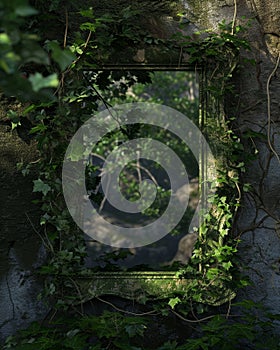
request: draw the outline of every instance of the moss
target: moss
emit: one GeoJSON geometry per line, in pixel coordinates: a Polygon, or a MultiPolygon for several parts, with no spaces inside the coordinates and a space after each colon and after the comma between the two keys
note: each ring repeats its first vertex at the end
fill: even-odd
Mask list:
{"type": "Polygon", "coordinates": [[[199,23],[201,28],[210,28],[211,24],[209,20],[209,6],[212,1],[214,2],[214,0],[203,1],[191,0],[187,0],[188,8],[186,11],[186,15],[191,22],[195,23],[199,23]]]}
{"type": "Polygon", "coordinates": [[[22,162],[26,164],[37,159],[38,155],[35,142],[33,142],[29,145],[20,138],[18,134],[17,130],[11,130],[11,126],[9,121],[7,118],[7,112],[11,109],[19,115],[23,112],[24,106],[19,102],[12,98],[8,99],[1,95],[0,112],[0,142],[1,146],[0,155],[0,172],[4,177],[4,175],[9,176],[17,171],[17,163],[22,162]]]}
{"type": "MultiPolygon", "coordinates": [[[[193,285],[194,280],[183,278],[179,279],[174,272],[145,272],[116,272],[112,273],[108,272],[94,273],[87,277],[75,276],[75,280],[83,297],[82,302],[85,302],[95,297],[102,295],[109,295],[111,294],[141,302],[147,299],[161,298],[167,298],[173,295],[174,291],[179,292],[183,294],[188,295],[193,285]]],[[[216,293],[215,295],[206,289],[201,294],[198,301],[209,305],[218,306],[234,298],[236,294],[231,290],[226,288],[219,282],[215,282],[216,293]]]]}

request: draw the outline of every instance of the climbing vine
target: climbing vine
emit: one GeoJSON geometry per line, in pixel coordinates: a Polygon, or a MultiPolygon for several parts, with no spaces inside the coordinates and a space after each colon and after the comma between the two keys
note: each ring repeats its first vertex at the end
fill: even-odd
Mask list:
{"type": "MultiPolygon", "coordinates": [[[[195,282],[190,285],[189,297],[199,300],[203,299],[204,293],[210,293],[215,298],[219,285],[221,297],[232,281],[233,258],[237,243],[230,242],[229,236],[234,214],[238,207],[241,193],[238,174],[245,168],[239,156],[243,151],[242,146],[237,136],[233,135],[229,128],[229,123],[223,114],[222,99],[227,90],[231,88],[228,82],[237,63],[236,57],[241,47],[248,49],[247,43],[231,32],[231,24],[221,23],[219,33],[207,33],[207,38],[194,40],[182,32],[160,42],[149,40],[150,34],[138,26],[141,10],[129,7],[124,9],[118,14],[109,14],[96,18],[92,9],[81,10],[80,32],[75,32],[67,44],[63,38],[63,46],[67,45],[76,57],[68,67],[52,64],[52,68],[60,78],[59,88],[55,91],[58,100],[45,106],[34,104],[28,107],[28,116],[36,124],[31,130],[31,134],[35,135],[41,155],[41,169],[39,179],[34,181],[34,191],[43,193],[42,204],[43,215],[41,221],[45,234],[44,242],[50,253],[49,263],[41,269],[41,273],[53,276],[47,291],[59,300],[59,305],[73,304],[73,296],[65,292],[69,287],[77,290],[72,274],[91,273],[83,267],[86,254],[86,248],[82,234],[71,219],[65,206],[61,185],[61,166],[66,148],[75,131],[86,121],[97,108],[100,103],[107,103],[92,84],[91,77],[84,69],[97,69],[103,61],[109,60],[115,45],[117,50],[142,43],[147,46],[165,47],[165,51],[177,49],[180,56],[187,55],[189,66],[204,67],[203,100],[207,101],[203,110],[204,132],[209,136],[209,140],[215,151],[215,155],[220,163],[219,167],[218,190],[211,200],[214,208],[207,216],[201,228],[196,248],[191,262],[186,269],[181,269],[181,275],[195,277],[195,282]],[[65,280],[60,278],[65,275],[65,280]]],[[[102,91],[110,85],[112,79],[118,79],[118,73],[104,73],[95,76],[95,85],[102,91]]],[[[134,82],[128,71],[121,74],[126,78],[125,82],[113,92],[121,97],[134,82]]],[[[52,51],[59,50],[59,42],[46,42],[46,48],[52,51]]],[[[145,83],[149,81],[149,74],[144,71],[137,75],[137,79],[145,83]]],[[[121,130],[122,138],[126,137],[131,130],[121,130]]],[[[243,28],[236,27],[237,32],[243,28]]]]}
{"type": "MultiPolygon", "coordinates": [[[[51,59],[45,69],[60,79],[53,98],[46,102],[29,104],[23,113],[32,123],[30,134],[36,138],[40,156],[40,174],[38,179],[34,181],[34,191],[42,194],[41,206],[43,213],[40,223],[42,227],[42,239],[49,254],[48,264],[41,268],[41,273],[52,276],[46,289],[48,294],[55,297],[59,305],[73,304],[73,295],[65,290],[77,290],[73,278],[73,274],[86,273],[84,262],[87,253],[82,232],[74,224],[65,206],[61,184],[61,168],[66,148],[75,131],[87,120],[100,103],[107,103],[93,85],[85,69],[97,69],[102,63],[110,60],[116,50],[121,52],[128,47],[156,50],[163,48],[165,52],[177,51],[180,59],[187,56],[187,64],[195,68],[204,67],[202,98],[206,103],[203,111],[204,131],[209,137],[209,141],[215,150],[215,155],[220,163],[217,193],[211,199],[214,209],[208,214],[200,230],[199,238],[191,263],[181,272],[186,277],[191,269],[196,279],[192,293],[201,298],[202,292],[213,280],[223,284],[232,283],[231,270],[233,266],[232,257],[236,251],[236,243],[232,244],[228,238],[233,219],[234,213],[238,207],[241,193],[238,177],[239,172],[243,170],[244,164],[239,158],[243,150],[238,138],[229,131],[229,123],[223,114],[223,96],[230,87],[229,80],[237,62],[236,57],[241,48],[249,49],[247,43],[235,34],[244,28],[238,26],[233,34],[231,24],[221,23],[218,33],[209,33],[201,40],[198,32],[196,40],[184,34],[184,24],[180,24],[181,31],[165,39],[154,36],[141,26],[141,9],[130,6],[121,9],[120,13],[106,13],[97,17],[92,8],[80,10],[76,21],[79,31],[70,32],[69,25],[71,14],[66,9],[64,34],[60,40],[45,40],[43,44],[45,50],[51,54],[51,59]]],[[[110,79],[117,79],[116,73],[110,75],[102,73],[95,78],[95,84],[102,92],[110,83],[110,79]]],[[[127,80],[122,86],[122,96],[134,82],[128,71],[123,73],[127,80]]],[[[144,83],[149,82],[149,74],[144,71],[136,78],[144,83]]],[[[32,76],[30,65],[22,68],[29,70],[28,74],[32,76]]],[[[217,295],[217,285],[213,284],[213,293],[217,295]]],[[[122,136],[126,136],[128,130],[121,130],[122,136]]],[[[114,93],[120,94],[119,87],[114,93]]]]}
{"type": "MultiPolygon", "coordinates": [[[[46,38],[35,16],[27,31],[37,30],[42,37],[37,39],[36,46],[40,59],[27,60],[21,65],[16,55],[9,62],[7,54],[2,60],[2,73],[14,78],[14,74],[22,74],[18,78],[22,85],[18,86],[17,97],[24,101],[23,117],[28,118],[31,123],[30,135],[36,139],[41,161],[35,165],[39,170],[39,177],[34,182],[34,192],[39,192],[43,197],[37,201],[42,210],[40,237],[48,254],[48,262],[41,267],[39,273],[46,276],[46,288],[41,298],[46,296],[53,300],[54,310],[77,310],[77,305],[88,298],[81,291],[79,277],[92,277],[92,270],[84,268],[87,253],[83,234],[72,220],[65,204],[62,191],[61,170],[65,152],[73,134],[88,120],[101,104],[107,106],[108,102],[102,94],[110,85],[113,79],[126,78],[120,88],[111,91],[114,96],[121,99],[135,82],[149,83],[150,73],[144,70],[132,75],[129,69],[123,71],[121,77],[111,69],[103,70],[105,65],[126,67],[130,62],[149,65],[159,53],[178,68],[187,66],[200,71],[202,100],[201,117],[203,121],[202,131],[206,134],[217,159],[218,177],[212,185],[218,189],[209,200],[212,204],[212,210],[205,216],[191,260],[187,266],[179,266],[177,274],[179,279],[189,279],[189,285],[187,290],[169,295],[167,299],[154,306],[153,312],[160,308],[162,312],[172,312],[182,315],[208,308],[201,303],[202,299],[214,300],[218,304],[232,299],[235,289],[246,282],[233,278],[238,270],[235,263],[238,241],[232,234],[231,230],[242,194],[248,187],[240,182],[240,176],[245,168],[244,150],[239,138],[231,128],[235,120],[228,120],[223,108],[224,96],[233,90],[231,83],[232,72],[238,68],[238,54],[241,49],[250,50],[249,44],[240,35],[246,26],[222,22],[217,32],[197,33],[195,38],[186,34],[186,22],[177,20],[179,30],[166,36],[161,33],[162,29],[155,29],[153,19],[144,20],[142,8],[132,5],[124,7],[118,12],[107,12],[100,14],[92,8],[76,9],[72,2],[70,7],[65,6],[63,15],[60,10],[59,1],[53,1],[50,8],[51,18],[61,24],[62,31],[57,38],[46,38]],[[21,94],[27,88],[26,81],[29,89],[34,92],[31,103],[27,103],[25,96],[21,94]],[[90,75],[92,71],[97,72],[95,76],[90,75]]],[[[130,345],[127,339],[142,336],[146,325],[143,320],[119,317],[117,321],[123,330],[118,336],[115,329],[109,332],[110,327],[96,330],[99,338],[110,336],[115,339],[112,344],[117,348],[130,345]]],[[[91,328],[98,329],[95,316],[67,328],[65,348],[76,348],[69,344],[75,339],[77,348],[85,343],[88,334],[81,334],[82,328],[89,332],[91,328]]],[[[19,58],[22,54],[6,35],[0,34],[0,44],[4,45],[7,52],[18,52],[19,58]]],[[[129,139],[139,131],[123,128],[115,138],[129,139]]],[[[8,116],[15,127],[20,117],[11,111],[8,116]]],[[[224,329],[220,318],[215,318],[211,324],[218,329],[224,329]]],[[[24,16],[34,15],[32,8],[26,6],[24,16]]],[[[42,12],[46,5],[39,1],[35,5],[42,12]]],[[[111,315],[105,314],[102,319],[109,323],[111,315]]],[[[175,349],[177,345],[169,343],[165,349],[175,349]]],[[[53,336],[50,349],[58,344],[53,336]]],[[[24,172],[34,165],[27,163],[24,172]]],[[[40,330],[40,336],[44,336],[44,330],[40,330]]],[[[94,349],[103,348],[97,344],[94,349]]],[[[113,258],[122,258],[114,254],[113,258]]],[[[9,92],[9,85],[4,91],[9,92]]],[[[201,341],[197,346],[204,346],[201,341]]]]}

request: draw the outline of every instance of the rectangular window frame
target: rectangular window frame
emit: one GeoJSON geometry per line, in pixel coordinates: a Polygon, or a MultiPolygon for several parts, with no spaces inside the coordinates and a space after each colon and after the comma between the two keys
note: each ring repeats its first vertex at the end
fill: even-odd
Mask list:
{"type": "MultiPolygon", "coordinates": [[[[77,280],[84,302],[96,297],[104,295],[114,295],[140,302],[149,299],[163,299],[171,296],[177,293],[187,293],[189,289],[189,285],[192,281],[190,279],[179,276],[177,271],[138,271],[118,272],[92,272],[88,273],[84,276],[77,276],[77,280]]],[[[188,64],[177,65],[141,64],[119,64],[117,65],[109,65],[99,66],[96,70],[100,71],[105,70],[131,70],[162,71],[193,71],[197,73],[199,86],[199,126],[202,133],[205,131],[205,122],[208,98],[207,85],[207,76],[205,67],[195,66],[188,64]]],[[[207,178],[207,167],[203,158],[203,150],[201,150],[199,169],[199,189],[201,201],[205,201],[204,179],[207,178]]],[[[203,299],[199,302],[210,304],[217,304],[214,300],[207,300],[203,299]]]]}

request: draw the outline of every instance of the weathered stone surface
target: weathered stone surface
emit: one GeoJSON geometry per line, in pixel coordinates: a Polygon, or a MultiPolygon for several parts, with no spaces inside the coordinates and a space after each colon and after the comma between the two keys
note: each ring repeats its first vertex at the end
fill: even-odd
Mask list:
{"type": "MultiPolygon", "coordinates": [[[[41,315],[45,311],[41,304],[37,300],[37,295],[40,290],[40,284],[34,275],[34,270],[36,266],[44,256],[41,246],[41,239],[35,231],[38,229],[39,212],[39,208],[31,203],[36,198],[32,194],[32,189],[33,185],[32,181],[36,174],[25,177],[17,169],[17,163],[23,162],[25,165],[30,161],[36,161],[37,157],[36,147],[35,143],[27,144],[19,138],[16,131],[12,132],[10,127],[6,125],[0,125],[0,298],[1,302],[0,321],[0,341],[17,329],[24,327],[41,315]]],[[[0,120],[4,119],[5,111],[2,107],[0,111],[0,120]]]]}
{"type": "MultiPolygon", "coordinates": [[[[279,260],[280,242],[280,164],[273,151],[280,154],[280,139],[279,135],[280,107],[279,92],[280,94],[279,67],[269,86],[271,105],[271,112],[268,116],[267,82],[275,66],[279,54],[280,18],[280,0],[248,0],[244,1],[218,0],[183,0],[187,18],[199,29],[216,28],[221,20],[232,21],[237,3],[237,23],[241,22],[242,16],[253,19],[251,27],[246,35],[252,47],[252,52],[242,52],[242,56],[256,61],[256,65],[245,64],[234,78],[238,87],[239,99],[235,103],[240,105],[237,117],[237,123],[241,136],[246,130],[251,129],[266,134],[270,124],[273,137],[271,137],[273,150],[265,139],[253,139],[258,151],[256,159],[248,166],[245,178],[253,187],[252,193],[244,196],[241,208],[235,222],[235,233],[243,239],[240,248],[240,260],[247,266],[246,270],[254,284],[243,292],[244,297],[262,301],[276,313],[280,313],[280,264],[279,260]]],[[[2,250],[1,267],[1,301],[7,307],[1,310],[0,325],[2,331],[6,334],[25,323],[24,317],[28,317],[30,322],[33,316],[39,316],[34,294],[29,291],[34,288],[33,280],[21,275],[21,270],[30,271],[37,258],[38,241],[32,248],[32,257],[26,263],[22,246],[26,243],[29,248],[28,238],[35,237],[31,226],[23,213],[30,200],[26,191],[30,185],[12,176],[15,172],[15,164],[29,154],[25,147],[19,146],[20,153],[13,152],[14,146],[20,141],[12,138],[10,134],[2,130],[0,134],[1,146],[0,152],[1,156],[0,171],[1,199],[0,216],[2,220],[1,228],[2,250]],[[9,176],[3,175],[8,170],[9,176]]],[[[142,62],[144,53],[140,52],[136,59],[142,62]]],[[[244,144],[249,148],[249,143],[244,140],[244,144]]]]}
{"type": "MultiPolygon", "coordinates": [[[[220,20],[232,21],[236,9],[236,23],[242,23],[242,15],[253,20],[246,36],[252,48],[252,52],[242,52],[240,56],[255,60],[255,65],[245,64],[234,78],[239,95],[235,103],[240,105],[237,116],[237,124],[241,134],[250,129],[263,134],[264,137],[253,139],[251,144],[244,140],[244,144],[247,150],[254,144],[257,149],[256,159],[248,165],[244,181],[252,185],[253,191],[249,194],[244,196],[235,224],[235,232],[243,239],[240,248],[240,261],[247,265],[246,272],[255,284],[248,288],[242,293],[243,297],[259,301],[261,300],[276,313],[280,313],[279,287],[280,283],[279,264],[280,238],[279,232],[280,212],[280,162],[276,155],[280,155],[279,119],[280,115],[279,101],[280,86],[279,73],[280,67],[276,67],[279,51],[280,21],[280,4],[278,0],[216,1],[191,1],[184,1],[186,11],[200,28],[216,28],[220,20]],[[270,145],[267,139],[267,134],[270,127],[270,145]],[[270,76],[275,67],[277,73],[272,77],[270,76]],[[268,111],[268,101],[270,97],[270,115],[268,111]]],[[[235,105],[229,101],[227,108],[235,110],[235,105]]]]}

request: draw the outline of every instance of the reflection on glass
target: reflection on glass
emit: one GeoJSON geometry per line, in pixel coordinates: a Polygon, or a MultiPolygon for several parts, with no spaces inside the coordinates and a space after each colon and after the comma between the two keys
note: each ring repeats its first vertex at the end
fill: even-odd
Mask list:
{"type": "MultiPolygon", "coordinates": [[[[198,165],[189,148],[170,132],[150,125],[133,124],[109,134],[93,148],[87,169],[87,190],[93,205],[106,220],[122,227],[146,225],[161,215],[167,207],[170,195],[179,195],[175,188],[171,194],[170,182],[166,172],[158,163],[142,158],[140,149],[136,160],[127,164],[121,173],[119,184],[123,196],[131,201],[137,200],[139,196],[139,184],[145,179],[149,179],[157,185],[157,196],[152,206],[140,213],[130,214],[118,211],[106,201],[106,190],[102,189],[100,181],[102,175],[104,159],[117,147],[129,140],[140,138],[149,138],[160,141],[172,149],[181,158],[189,177],[189,183],[180,192],[180,197],[189,196],[189,206],[182,220],[173,231],[155,243],[143,247],[128,249],[119,249],[104,245],[87,237],[88,257],[86,263],[89,267],[112,270],[124,269],[141,270],[160,270],[176,266],[175,260],[185,264],[191,254],[196,237],[193,233],[186,232],[198,201],[198,165]]],[[[121,103],[134,102],[147,102],[163,104],[178,110],[198,125],[199,103],[199,92],[197,78],[195,72],[181,71],[109,71],[89,72],[87,77],[96,91],[99,98],[97,109],[101,110],[121,103]]],[[[178,197],[179,201],[184,199],[178,197]]]]}

